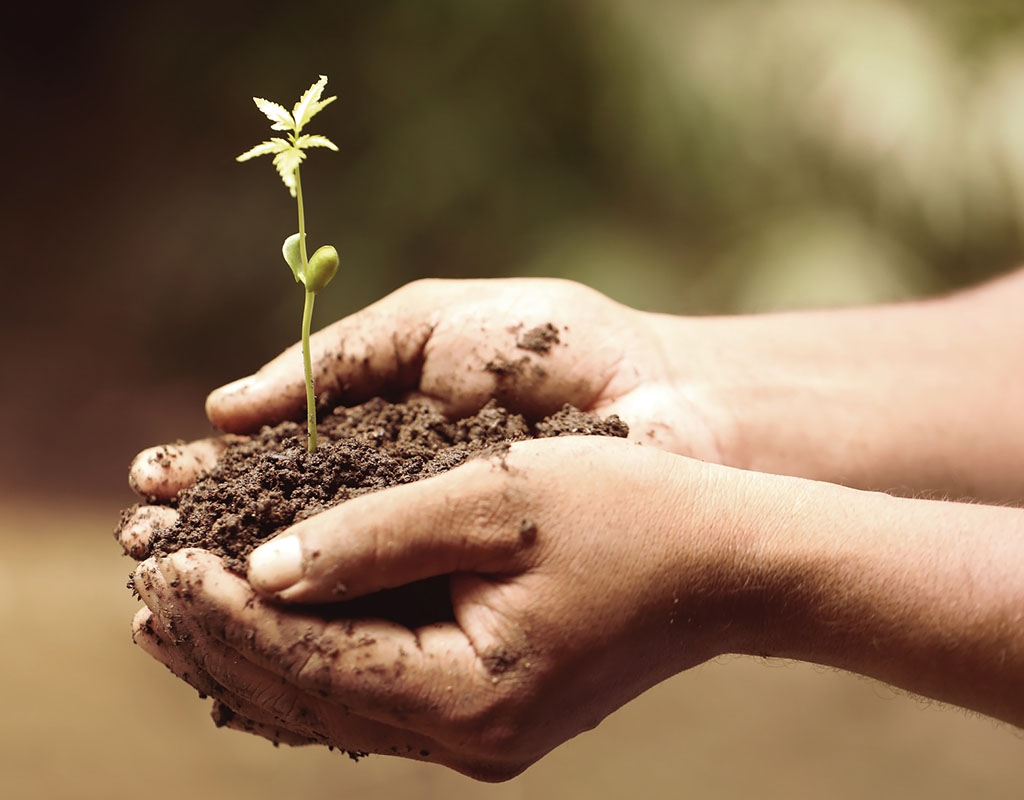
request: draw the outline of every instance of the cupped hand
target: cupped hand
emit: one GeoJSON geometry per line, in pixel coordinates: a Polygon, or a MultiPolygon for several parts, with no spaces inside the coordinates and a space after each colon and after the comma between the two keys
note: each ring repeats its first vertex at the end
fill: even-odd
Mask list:
{"type": "Polygon", "coordinates": [[[137,637],[148,652],[232,711],[232,725],[285,741],[317,741],[352,751],[403,755],[438,762],[480,779],[496,780],[514,776],[561,742],[596,725],[607,714],[669,675],[741,646],[735,615],[724,610],[722,600],[749,583],[740,526],[732,518],[745,473],[707,465],[628,442],[593,436],[517,442],[504,456],[474,460],[438,477],[360,497],[301,522],[252,554],[248,582],[225,571],[218,558],[194,549],[140,565],[135,583],[151,612],[136,618],[137,637]],[[300,604],[346,600],[433,576],[448,576],[454,620],[412,630],[381,619],[337,619],[305,612],[300,604]]]}
{"type": "MultiPolygon", "coordinates": [[[[511,279],[503,280],[425,280],[411,283],[372,305],[318,332],[311,341],[314,378],[320,406],[351,405],[380,394],[421,396],[433,402],[452,419],[475,412],[493,397],[510,410],[537,419],[559,410],[566,403],[605,416],[616,413],[630,425],[632,438],[675,452],[717,462],[716,410],[698,388],[703,378],[679,374],[666,355],[667,344],[649,316],[622,305],[581,284],[555,279],[511,279]]],[[[212,392],[206,410],[213,424],[227,432],[244,433],[287,419],[301,419],[306,401],[298,343],[255,373],[212,392]]]]}

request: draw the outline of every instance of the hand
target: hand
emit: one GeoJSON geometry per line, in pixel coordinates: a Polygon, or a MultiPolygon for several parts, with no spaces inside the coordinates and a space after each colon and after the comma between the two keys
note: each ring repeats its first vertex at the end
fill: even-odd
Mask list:
{"type": "MultiPolygon", "coordinates": [[[[519,280],[421,281],[409,284],[375,304],[316,333],[311,342],[313,369],[321,405],[352,404],[379,394],[404,394],[429,399],[451,418],[474,412],[495,396],[512,411],[540,418],[568,403],[603,416],[617,414],[630,425],[630,438],[670,451],[720,463],[719,432],[729,427],[700,387],[707,385],[708,368],[670,366],[664,329],[650,316],[621,305],[582,285],[562,280],[523,279],[519,280]]],[[[293,346],[254,374],[212,392],[206,404],[210,420],[222,430],[242,433],[304,415],[305,393],[299,345],[293,346]]],[[[140,496],[152,503],[171,500],[201,472],[213,466],[224,441],[209,439],[185,445],[164,445],[141,452],[131,465],[130,484],[140,496]]],[[[119,527],[118,537],[127,554],[143,558],[154,528],[174,524],[175,512],[156,505],[142,507],[119,527]]]]}
{"type": "MultiPolygon", "coordinates": [[[[150,610],[136,618],[136,637],[144,648],[186,680],[232,709],[231,725],[293,742],[317,741],[353,751],[402,755],[437,762],[486,781],[512,777],[558,744],[594,726],[610,712],[664,678],[725,651],[740,649],[737,615],[720,602],[746,583],[738,568],[745,560],[732,518],[731,490],[713,467],[619,440],[574,437],[516,443],[504,458],[472,461],[444,475],[354,499],[294,526],[251,561],[250,584],[225,571],[216,557],[194,549],[140,565],[134,582],[150,610]],[[454,621],[412,630],[377,619],[333,619],[280,607],[280,603],[330,603],[440,575],[449,576],[454,621]]],[[[729,470],[731,486],[746,474],[729,470]]]]}
{"type": "MultiPolygon", "coordinates": [[[[697,386],[706,379],[701,371],[670,365],[663,336],[652,317],[624,306],[578,283],[546,279],[452,281],[428,280],[411,283],[367,308],[320,331],[311,340],[312,364],[321,406],[350,405],[378,395],[408,394],[428,399],[452,419],[477,411],[492,397],[512,411],[537,419],[559,410],[565,402],[604,416],[616,413],[631,426],[632,438],[675,452],[717,462],[715,408],[703,401],[697,386]]],[[[242,434],[287,419],[301,419],[306,401],[298,343],[252,375],[214,391],[207,400],[207,413],[216,427],[242,434]]]]}

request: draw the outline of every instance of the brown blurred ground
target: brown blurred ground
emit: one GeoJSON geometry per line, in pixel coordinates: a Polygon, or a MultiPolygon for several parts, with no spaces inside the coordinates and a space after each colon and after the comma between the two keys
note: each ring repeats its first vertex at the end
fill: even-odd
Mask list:
{"type": "Polygon", "coordinates": [[[0,44],[0,89],[7,120],[0,216],[0,416],[0,617],[5,640],[0,666],[0,797],[291,797],[330,792],[387,797],[863,797],[1018,797],[1024,777],[1021,735],[987,721],[919,704],[865,680],[807,667],[732,660],[702,668],[656,689],[505,787],[480,787],[434,768],[375,758],[356,766],[327,753],[286,751],[212,728],[194,695],[131,647],[127,629],[134,605],[124,585],[130,566],[109,536],[119,509],[131,502],[124,473],[133,452],[150,443],[207,434],[201,400],[211,387],[252,370],[295,338],[301,300],[277,252],[293,229],[291,201],[267,163],[235,164],[233,158],[267,134],[251,94],[289,102],[321,72],[340,100],[317,120],[342,152],[314,154],[304,175],[312,241],[335,243],[342,255],[342,275],[317,304],[319,326],[417,277],[560,276],[581,280],[633,306],[674,313],[720,313],[894,300],[972,283],[1021,263],[1024,246],[1024,6],[1015,1],[904,0],[488,0],[268,3],[131,4],[99,1],[62,8],[36,2],[7,9],[0,44]]]}

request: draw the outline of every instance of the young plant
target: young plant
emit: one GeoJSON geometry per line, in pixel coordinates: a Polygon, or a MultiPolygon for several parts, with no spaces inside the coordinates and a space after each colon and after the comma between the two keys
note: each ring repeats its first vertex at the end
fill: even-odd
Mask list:
{"type": "Polygon", "coordinates": [[[319,80],[303,93],[290,112],[284,106],[259,97],[253,97],[256,107],[270,119],[272,130],[286,132],[287,138],[274,137],[257,145],[235,159],[242,162],[261,155],[274,155],[273,163],[283,182],[297,202],[298,232],[286,238],[282,248],[282,253],[296,280],[305,286],[305,295],[301,335],[307,405],[308,451],[313,454],[317,449],[316,404],[311,364],[309,334],[315,295],[327,285],[337,272],[339,260],[336,248],[324,244],[307,259],[306,236],[300,166],[309,148],[324,147],[337,151],[337,147],[326,137],[302,132],[305,125],[321,110],[335,100],[335,96],[321,99],[328,77],[319,75],[319,80]]]}

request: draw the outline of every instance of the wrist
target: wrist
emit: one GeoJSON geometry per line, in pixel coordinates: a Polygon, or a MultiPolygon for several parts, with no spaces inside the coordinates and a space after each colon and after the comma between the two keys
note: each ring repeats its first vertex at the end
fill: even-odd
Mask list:
{"type": "Polygon", "coordinates": [[[662,602],[668,611],[670,633],[683,669],[698,654],[697,662],[726,654],[749,654],[762,652],[772,638],[776,602],[789,585],[781,568],[786,555],[775,541],[779,536],[778,526],[790,506],[796,510],[802,504],[794,489],[808,481],[756,473],[689,459],[669,457],[674,463],[664,471],[676,500],[670,519],[662,518],[668,542],[657,554],[670,576],[662,602]]]}
{"type": "MultiPolygon", "coordinates": [[[[965,411],[974,401],[973,382],[996,382],[1001,374],[989,368],[984,340],[974,341],[970,315],[955,298],[870,308],[687,319],[658,316],[654,323],[667,355],[669,370],[681,392],[699,396],[714,429],[720,463],[755,471],[803,477],[865,489],[978,496],[970,484],[984,465],[966,464],[962,454],[974,451],[982,437],[994,435],[990,421],[1012,399],[992,391],[992,413],[966,418],[965,411]]],[[[986,452],[1000,453],[997,440],[986,452]]]]}

